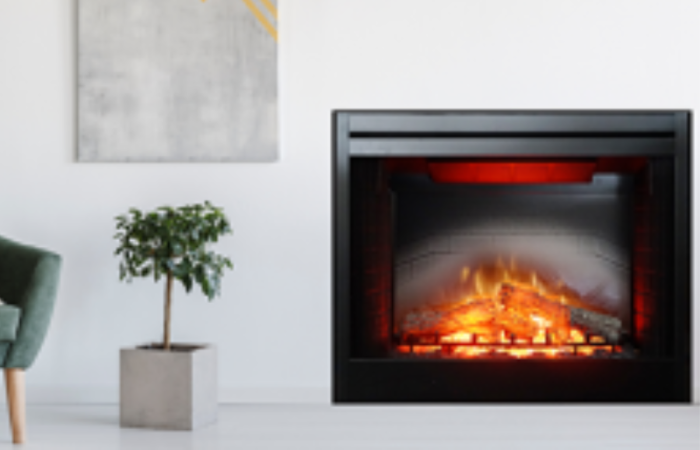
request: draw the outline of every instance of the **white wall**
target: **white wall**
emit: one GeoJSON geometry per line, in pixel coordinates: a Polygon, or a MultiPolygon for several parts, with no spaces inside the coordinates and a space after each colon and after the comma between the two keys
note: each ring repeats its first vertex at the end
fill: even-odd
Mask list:
{"type": "Polygon", "coordinates": [[[174,333],[177,340],[216,342],[220,347],[222,399],[237,401],[327,401],[330,397],[330,209],[330,111],[342,108],[576,109],[633,108],[699,108],[700,100],[700,2],[687,0],[472,0],[282,0],[281,5],[281,83],[282,160],[275,164],[76,164],[75,159],[75,2],[71,0],[6,0],[0,3],[0,234],[56,250],[65,257],[64,275],[53,326],[36,366],[28,373],[29,397],[36,401],[114,401],[118,391],[118,348],[160,337],[162,287],[140,280],[129,286],[117,282],[117,262],[112,256],[113,217],[133,205],[144,208],[209,199],[227,209],[237,233],[219,248],[233,256],[238,268],[225,280],[223,297],[208,305],[201,296],[176,292],[174,333]]]}

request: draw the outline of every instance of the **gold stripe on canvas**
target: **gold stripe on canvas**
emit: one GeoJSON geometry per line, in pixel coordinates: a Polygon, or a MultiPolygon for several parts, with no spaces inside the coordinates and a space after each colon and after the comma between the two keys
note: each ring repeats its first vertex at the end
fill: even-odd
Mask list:
{"type": "MultiPolygon", "coordinates": [[[[276,41],[278,40],[277,31],[273,24],[270,22],[252,0],[242,0],[248,7],[258,20],[268,32],[274,39],[276,41]]],[[[264,0],[263,3],[269,2],[268,0],[264,0]]],[[[269,8],[274,6],[270,4],[269,8]]],[[[275,10],[275,18],[276,16],[276,8],[275,10]]]]}
{"type": "Polygon", "coordinates": [[[277,21],[277,7],[275,7],[270,0],[260,0],[260,3],[262,3],[272,15],[277,21]]]}
{"type": "Polygon", "coordinates": [[[278,17],[277,9],[273,3],[269,0],[260,0],[260,1],[267,9],[274,18],[277,21],[278,17]]]}

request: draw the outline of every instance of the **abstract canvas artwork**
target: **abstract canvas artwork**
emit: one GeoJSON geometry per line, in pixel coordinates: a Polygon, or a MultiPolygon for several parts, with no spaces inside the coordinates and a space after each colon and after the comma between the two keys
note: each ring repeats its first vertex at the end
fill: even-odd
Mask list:
{"type": "Polygon", "coordinates": [[[79,0],[78,61],[78,160],[86,162],[274,162],[278,156],[277,25],[277,0],[79,0]]]}

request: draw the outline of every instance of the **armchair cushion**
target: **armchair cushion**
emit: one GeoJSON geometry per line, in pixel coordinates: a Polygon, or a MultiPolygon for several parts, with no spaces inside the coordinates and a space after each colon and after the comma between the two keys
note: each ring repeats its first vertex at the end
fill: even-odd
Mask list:
{"type": "Polygon", "coordinates": [[[19,323],[20,321],[21,310],[15,306],[4,304],[0,304],[0,342],[11,342],[15,340],[19,323]]]}

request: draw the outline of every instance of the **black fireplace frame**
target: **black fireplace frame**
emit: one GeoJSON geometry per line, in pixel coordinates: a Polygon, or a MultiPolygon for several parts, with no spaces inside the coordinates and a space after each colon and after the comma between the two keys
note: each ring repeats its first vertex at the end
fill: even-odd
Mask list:
{"type": "Polygon", "coordinates": [[[691,401],[692,380],[691,333],[691,169],[691,130],[692,116],[690,111],[334,111],[333,116],[333,368],[333,402],[338,403],[381,403],[548,402],[686,403],[691,401]],[[635,156],[672,158],[673,164],[673,232],[674,346],[671,357],[648,360],[559,360],[555,362],[538,360],[407,360],[384,358],[355,358],[351,356],[350,222],[351,158],[428,156],[432,158],[467,157],[555,157],[635,156]]]}

